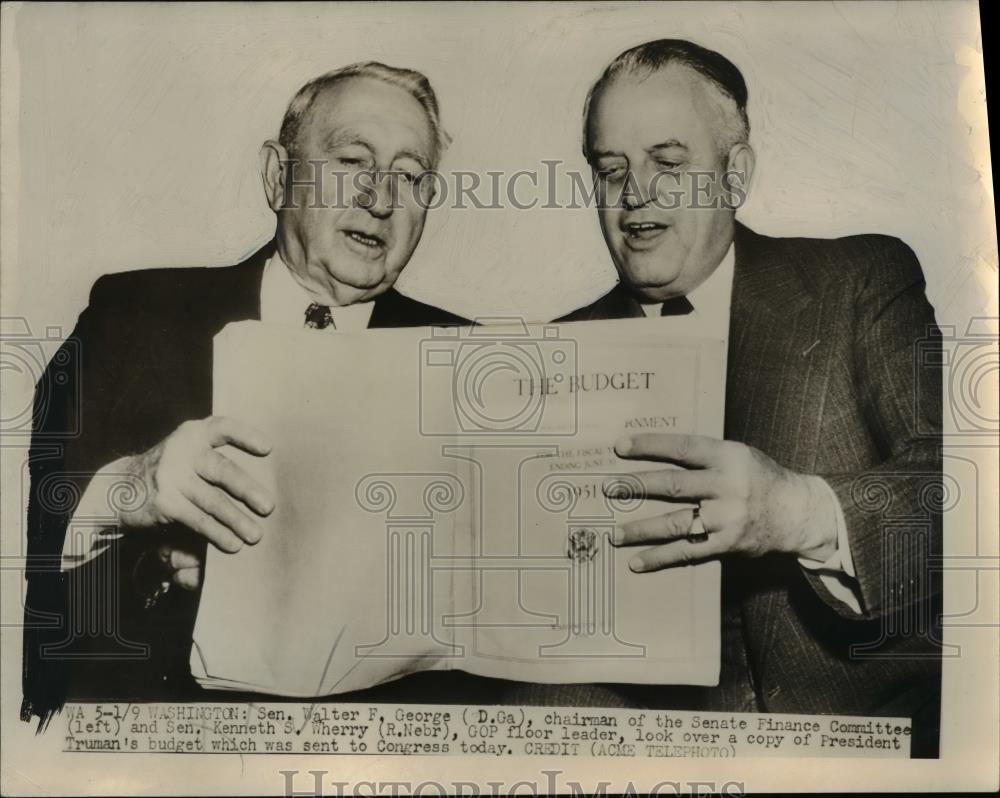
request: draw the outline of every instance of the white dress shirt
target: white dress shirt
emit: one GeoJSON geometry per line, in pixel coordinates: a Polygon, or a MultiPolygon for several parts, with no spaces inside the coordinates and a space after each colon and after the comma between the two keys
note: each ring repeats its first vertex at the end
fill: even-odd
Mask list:
{"type": "MultiPolygon", "coordinates": [[[[316,301],[303,286],[298,283],[277,252],[265,264],[262,278],[260,298],[261,320],[265,323],[304,327],[306,309],[316,301]]],[[[334,328],[341,331],[360,331],[368,327],[375,301],[369,301],[346,306],[329,306],[334,328]]]]}
{"type": "MultiPolygon", "coordinates": [[[[109,497],[121,492],[115,489],[128,477],[125,467],[126,457],[107,465],[95,474],[89,483],[67,528],[61,563],[61,571],[80,566],[105,551],[110,543],[122,535],[117,530],[116,514],[109,502],[109,497]]],[[[294,278],[277,251],[264,265],[260,291],[261,322],[300,327],[304,327],[306,310],[316,300],[294,278]]],[[[368,326],[374,306],[374,300],[347,306],[329,308],[334,324],[321,332],[350,331],[365,330],[368,326]]]]}
{"type": "MultiPolygon", "coordinates": [[[[675,315],[663,317],[661,323],[666,331],[672,335],[709,337],[728,341],[731,301],[735,264],[735,247],[731,244],[719,266],[711,273],[707,279],[686,295],[693,308],[692,312],[686,315],[675,315]]],[[[641,304],[646,317],[660,317],[662,302],[641,304]]]]}

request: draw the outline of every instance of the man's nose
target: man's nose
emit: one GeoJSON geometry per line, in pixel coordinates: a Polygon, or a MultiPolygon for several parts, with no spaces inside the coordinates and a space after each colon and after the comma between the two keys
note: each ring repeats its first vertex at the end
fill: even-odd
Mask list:
{"type": "Polygon", "coordinates": [[[630,169],[626,176],[626,180],[621,197],[622,206],[627,210],[634,210],[642,207],[650,202],[652,191],[651,183],[641,171],[630,169]]]}
{"type": "Polygon", "coordinates": [[[627,189],[623,192],[622,199],[622,204],[625,210],[635,210],[642,207],[645,203],[638,193],[633,193],[627,189]]]}
{"type": "Polygon", "coordinates": [[[391,175],[376,172],[371,175],[369,185],[361,198],[361,206],[373,216],[379,219],[385,219],[390,217],[395,207],[396,199],[395,185],[391,175]]]}

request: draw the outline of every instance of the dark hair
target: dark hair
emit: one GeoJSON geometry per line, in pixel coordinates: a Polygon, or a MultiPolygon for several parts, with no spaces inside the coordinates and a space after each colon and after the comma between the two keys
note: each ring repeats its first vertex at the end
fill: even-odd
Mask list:
{"type": "Polygon", "coordinates": [[[355,77],[373,78],[404,89],[410,93],[421,105],[426,113],[434,135],[434,145],[433,160],[435,164],[450,140],[447,134],[441,127],[438,102],[434,91],[426,76],[415,70],[393,67],[376,61],[369,61],[352,64],[326,73],[305,84],[293,97],[283,118],[278,141],[292,155],[295,151],[298,137],[302,123],[319,94],[340,82],[355,77]]]}
{"type": "Polygon", "coordinates": [[[732,131],[738,140],[745,141],[749,135],[749,121],[746,110],[748,91],[743,75],[735,65],[721,54],[689,41],[680,39],[659,39],[636,46],[620,54],[608,65],[588,93],[584,107],[584,154],[588,156],[588,121],[592,102],[620,74],[639,74],[656,72],[672,64],[680,64],[690,68],[712,83],[723,95],[734,102],[738,116],[738,130],[732,131]]]}

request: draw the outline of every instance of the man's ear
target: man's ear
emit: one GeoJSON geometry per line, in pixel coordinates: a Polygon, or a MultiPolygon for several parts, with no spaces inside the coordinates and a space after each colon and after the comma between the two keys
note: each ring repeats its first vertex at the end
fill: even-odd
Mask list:
{"type": "Polygon", "coordinates": [[[283,208],[285,200],[284,194],[285,172],[283,163],[288,160],[288,154],[285,148],[275,140],[266,140],[262,146],[259,155],[260,168],[266,196],[270,208],[276,213],[283,208]]]}
{"type": "Polygon", "coordinates": [[[751,146],[746,142],[736,144],[730,149],[727,160],[727,172],[723,181],[723,188],[729,207],[739,209],[745,202],[748,196],[751,181],[755,166],[755,154],[751,146]]]}

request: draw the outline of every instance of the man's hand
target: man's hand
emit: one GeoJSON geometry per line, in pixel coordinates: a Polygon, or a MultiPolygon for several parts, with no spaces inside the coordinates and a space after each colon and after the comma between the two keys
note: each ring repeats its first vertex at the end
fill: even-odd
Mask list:
{"type": "Polygon", "coordinates": [[[836,526],[828,520],[829,498],[818,478],[787,470],[760,451],[740,443],[692,435],[662,434],[642,434],[616,441],[615,452],[622,458],[657,461],[682,467],[630,473],[624,480],[609,480],[604,485],[605,494],[615,498],[630,495],[623,483],[637,480],[644,498],[700,505],[700,515],[709,538],[702,542],[686,540],[693,521],[692,509],[682,509],[617,527],[615,545],[655,545],[637,554],[628,564],[633,571],[647,571],[714,558],[731,551],[756,557],[771,552],[784,552],[825,562],[837,550],[836,526]]]}
{"type": "Polygon", "coordinates": [[[127,468],[144,486],[146,499],[138,509],[120,512],[121,525],[132,528],[147,528],[177,522],[202,535],[223,552],[237,552],[244,543],[254,544],[260,540],[263,531],[256,520],[273,512],[274,502],[268,491],[231,460],[216,451],[216,447],[229,444],[256,456],[266,456],[272,448],[262,433],[232,419],[219,416],[183,423],[165,439],[145,452],[127,459],[127,468]]]}
{"type": "Polygon", "coordinates": [[[186,590],[195,590],[200,586],[202,577],[201,560],[196,554],[168,544],[163,544],[157,550],[157,555],[166,577],[173,583],[186,590]]]}

